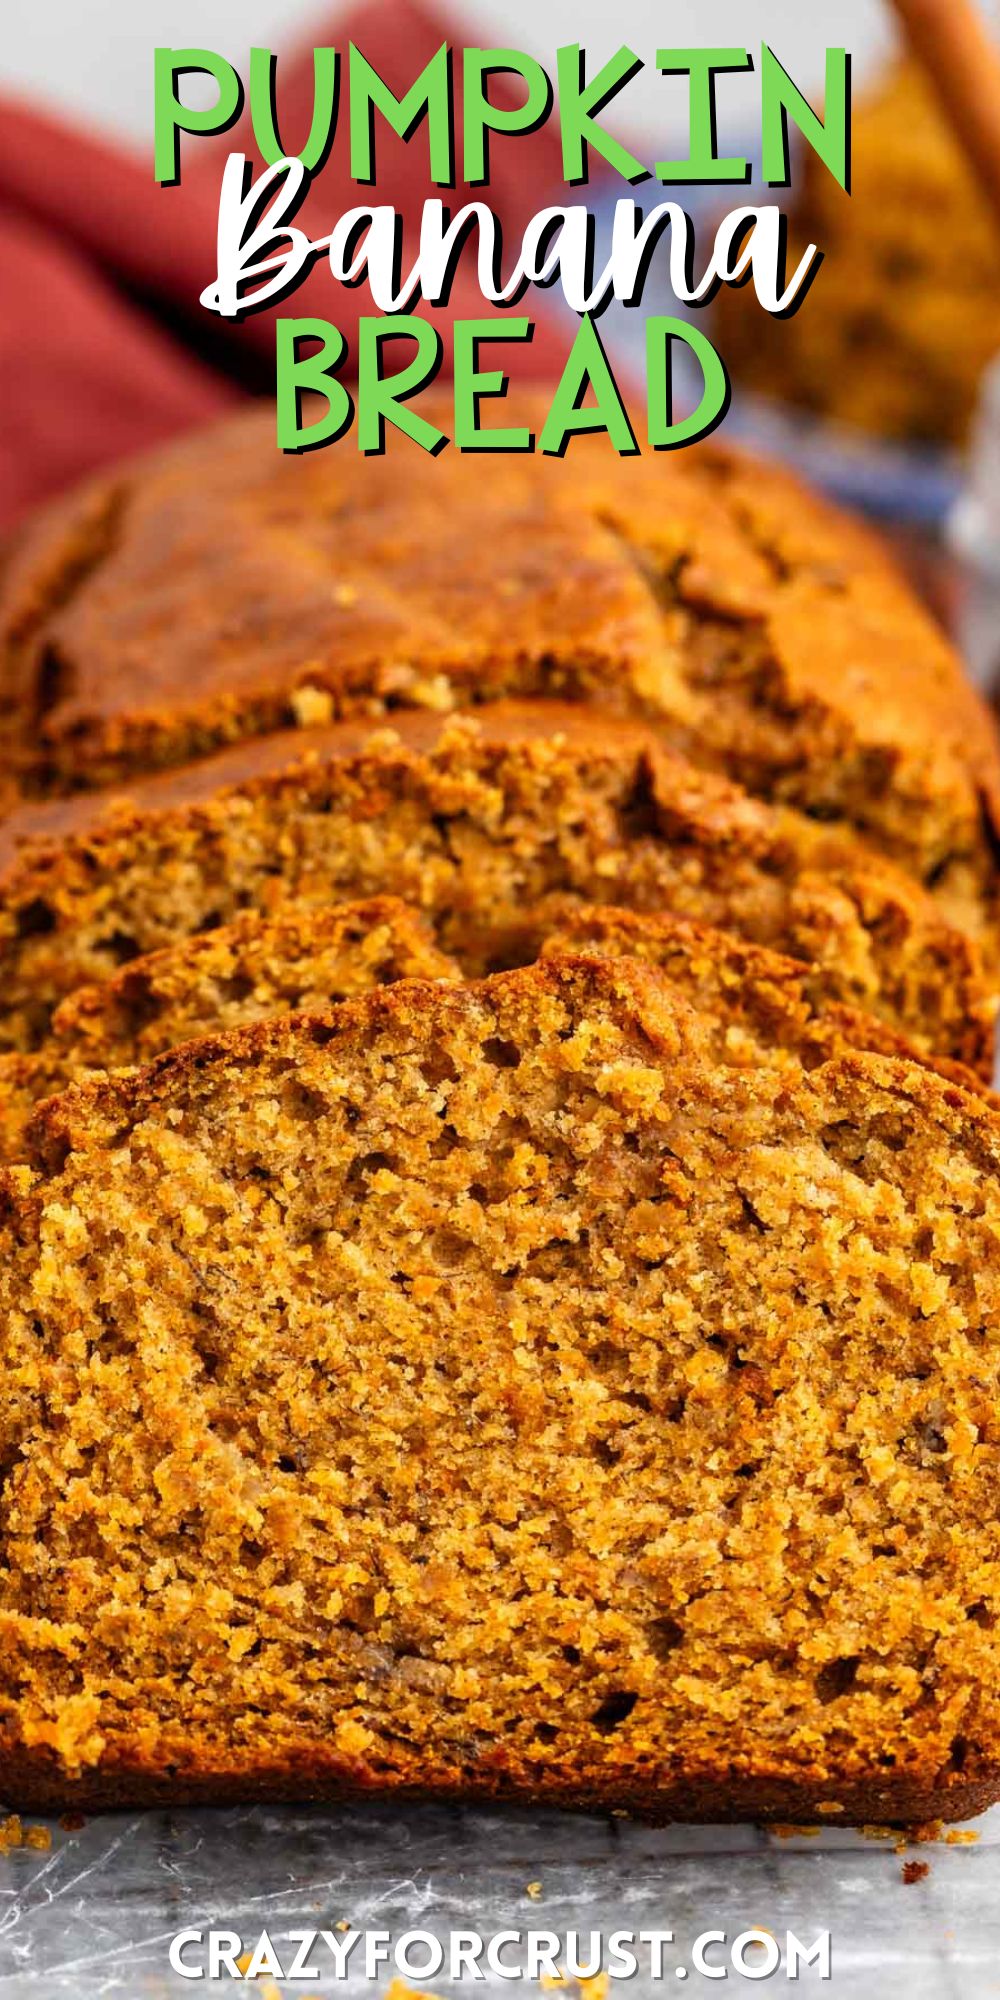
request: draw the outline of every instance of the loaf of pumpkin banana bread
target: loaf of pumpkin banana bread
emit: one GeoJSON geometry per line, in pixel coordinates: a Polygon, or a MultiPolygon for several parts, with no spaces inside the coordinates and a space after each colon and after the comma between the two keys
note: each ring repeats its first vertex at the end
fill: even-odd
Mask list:
{"type": "Polygon", "coordinates": [[[1000,1120],[982,1100],[906,1061],[855,1052],[816,1065],[719,1064],[718,1034],[657,970],[634,959],[572,958],[464,985],[401,983],[315,1017],[296,1015],[194,1043],[131,1074],[73,1089],[40,1108],[29,1135],[31,1163],[0,1174],[0,1455],[4,1485],[0,1547],[0,1789],[29,1809],[387,1792],[539,1801],[671,1816],[898,1821],[970,1815],[1000,1793],[1000,1420],[1000,1120]]]}
{"type": "Polygon", "coordinates": [[[101,985],[78,989],[56,1010],[47,1039],[36,1051],[0,1053],[0,1159],[20,1159],[24,1125],[36,1102],[93,1072],[135,1065],[198,1036],[291,1011],[322,1008],[370,988],[405,978],[459,978],[458,966],[435,948],[425,921],[396,898],[384,897],[320,908],[287,904],[268,917],[248,910],[232,923],[131,961],[101,985]]]}
{"type": "Polygon", "coordinates": [[[479,721],[404,714],[374,738],[366,725],[338,725],[312,734],[306,756],[295,734],[244,743],[193,766],[134,782],[131,802],[109,806],[95,793],[29,807],[0,829],[8,866],[0,881],[0,1045],[30,1050],[45,1039],[54,1007],[79,985],[104,980],[130,958],[231,920],[245,908],[268,911],[291,899],[309,905],[392,892],[433,917],[440,947],[473,973],[530,961],[566,897],[689,915],[814,964],[825,997],[877,1013],[923,1049],[990,1075],[994,1001],[975,945],[909,876],[838,828],[823,828],[788,808],[769,806],[664,749],[649,729],[575,706],[532,704],[490,707],[479,721]]]}
{"type": "Polygon", "coordinates": [[[0,708],[7,740],[0,771],[33,794],[65,791],[196,758],[240,736],[413,706],[449,709],[506,697],[581,699],[652,720],[675,745],[761,794],[855,826],[927,883],[965,926],[996,932],[1000,756],[992,718],[965,681],[954,653],[869,535],[775,470],[712,445],[621,460],[603,437],[579,438],[564,461],[535,454],[492,457],[487,480],[475,453],[431,457],[391,434],[385,455],[361,459],[350,444],[296,457],[275,451],[271,420],[256,412],[102,479],[32,523],[6,565],[0,600],[0,708]]]}

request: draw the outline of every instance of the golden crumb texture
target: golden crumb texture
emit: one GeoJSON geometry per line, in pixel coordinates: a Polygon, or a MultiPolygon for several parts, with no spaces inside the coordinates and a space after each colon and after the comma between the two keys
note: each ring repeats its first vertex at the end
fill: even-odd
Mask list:
{"type": "Polygon", "coordinates": [[[391,727],[338,723],[302,742],[293,733],[240,745],[193,766],[148,778],[111,806],[92,793],[44,805],[0,828],[0,1047],[33,1051],[47,1038],[55,1008],[79,986],[104,983],[132,959],[234,921],[247,907],[271,915],[289,900],[308,907],[389,894],[405,899],[433,924],[438,946],[470,975],[527,962],[564,904],[607,901],[650,912],[668,909],[812,964],[827,999],[874,1013],[929,1052],[991,1074],[995,981],[979,945],[916,880],[845,828],[820,825],[788,806],[768,804],[668,749],[645,724],[607,721],[581,704],[497,704],[473,718],[396,715],[391,727]]]}
{"type": "MultiPolygon", "coordinates": [[[[348,443],[303,456],[276,453],[268,416],[255,411],[101,478],[36,518],[10,556],[0,588],[0,676],[6,764],[13,787],[38,799],[185,763],[242,738],[408,709],[434,713],[506,699],[579,701],[650,722],[666,740],[761,795],[796,805],[818,819],[852,824],[958,909],[996,929],[994,836],[1000,815],[1000,754],[991,714],[965,681],[953,650],[894,570],[878,540],[803,489],[783,471],[709,443],[671,454],[620,459],[603,436],[579,437],[565,460],[498,454],[488,466],[454,449],[433,459],[398,437],[362,465],[348,443]]],[[[536,427],[542,409],[528,399],[521,420],[536,427]]],[[[825,315],[805,312],[790,326],[823,325],[825,315]]]]}
{"type": "MultiPolygon", "coordinates": [[[[259,411],[100,477],[33,520],[4,554],[0,596],[0,1793],[18,1812],[378,1795],[547,1804],[668,1818],[928,1825],[968,1816],[999,1797],[1000,1104],[990,1089],[1000,980],[1000,755],[993,719],[876,538],[768,467],[715,445],[621,461],[601,437],[577,439],[566,459],[417,452],[280,454],[259,411]]],[[[15,1815],[0,1846],[38,1842],[15,1815]]]]}

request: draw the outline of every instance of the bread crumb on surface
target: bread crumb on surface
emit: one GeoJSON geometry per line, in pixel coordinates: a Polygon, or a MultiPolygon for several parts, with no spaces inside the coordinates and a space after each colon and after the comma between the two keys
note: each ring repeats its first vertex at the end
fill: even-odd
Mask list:
{"type": "Polygon", "coordinates": [[[930,1863],[914,1860],[905,1861],[901,1870],[901,1879],[905,1885],[912,1885],[929,1876],[930,1872],[930,1863]]]}
{"type": "Polygon", "coordinates": [[[24,1848],[45,1852],[52,1847],[52,1836],[49,1828],[41,1824],[24,1825],[19,1815],[11,1814],[0,1823],[0,1854],[24,1848]]]}

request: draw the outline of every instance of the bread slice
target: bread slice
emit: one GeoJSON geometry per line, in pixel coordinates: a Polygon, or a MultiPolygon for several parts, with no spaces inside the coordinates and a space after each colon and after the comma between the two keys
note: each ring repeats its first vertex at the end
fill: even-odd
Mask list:
{"type": "Polygon", "coordinates": [[[854,1053],[806,1069],[719,1066],[717,1034],[657,971],[634,960],[562,959],[469,985],[400,983],[318,1017],[289,1017],[190,1045],[132,1074],[68,1092],[39,1111],[29,1165],[4,1170],[0,1303],[2,1508],[0,1786],[14,1805],[37,1809],[384,1791],[468,1799],[508,1798],[672,1816],[893,1821],[970,1815],[998,1795],[1000,1122],[983,1102],[904,1060],[854,1053]]]}
{"type": "Polygon", "coordinates": [[[531,960],[566,898],[676,911],[816,964],[825,997],[876,1012],[924,1048],[990,1075],[994,1003],[976,946],[909,877],[844,833],[756,800],[664,750],[646,728],[573,707],[535,703],[490,708],[479,721],[401,714],[390,733],[343,724],[313,735],[311,753],[290,764],[288,739],[245,744],[190,768],[144,781],[116,808],[90,794],[33,808],[5,829],[9,865],[0,883],[0,1036],[7,1046],[36,1047],[59,1000],[81,984],[101,981],[134,956],[231,920],[245,907],[269,910],[290,899],[310,905],[389,892],[401,896],[434,918],[440,946],[472,973],[531,960]]]}
{"type": "MultiPolygon", "coordinates": [[[[776,469],[712,445],[621,460],[602,437],[578,438],[564,459],[495,455],[485,479],[477,454],[426,455],[391,433],[385,455],[360,461],[351,441],[317,454],[281,456],[266,412],[254,412],[99,479],[31,524],[8,564],[0,607],[0,684],[11,732],[7,760],[31,790],[63,791],[190,759],[243,735],[413,706],[456,708],[501,697],[583,699],[654,720],[669,739],[758,792],[857,827],[937,891],[958,920],[995,932],[1000,765],[995,726],[942,634],[895,572],[880,542],[776,469]]],[[[546,405],[527,398],[519,418],[537,433],[546,405]]],[[[424,405],[451,432],[450,405],[424,405]]]]}
{"type": "Polygon", "coordinates": [[[406,978],[459,978],[459,968],[435,947],[424,920],[397,899],[386,897],[322,908],[302,908],[290,903],[269,917],[248,910],[232,923],[132,961],[101,985],[76,990],[56,1011],[46,1042],[36,1051],[0,1053],[0,1159],[20,1159],[25,1124],[37,1101],[94,1072],[134,1065],[210,1031],[229,1029],[285,1012],[324,1007],[375,986],[406,978]]]}

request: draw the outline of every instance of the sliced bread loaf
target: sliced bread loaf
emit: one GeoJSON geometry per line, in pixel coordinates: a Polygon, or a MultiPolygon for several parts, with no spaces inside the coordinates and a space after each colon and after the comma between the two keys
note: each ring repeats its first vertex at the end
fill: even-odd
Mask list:
{"type": "Polygon", "coordinates": [[[978,1076],[964,1065],[918,1051],[913,1043],[875,1016],[830,1000],[818,969],[715,929],[669,915],[634,911],[614,906],[570,905],[542,944],[541,955],[545,959],[577,954],[600,957],[634,957],[659,968],[666,980],[716,1028],[719,1060],[738,1068],[766,1063],[811,1068],[853,1050],[895,1056],[927,1065],[945,1078],[979,1094],[992,1095],[978,1076]]]}

